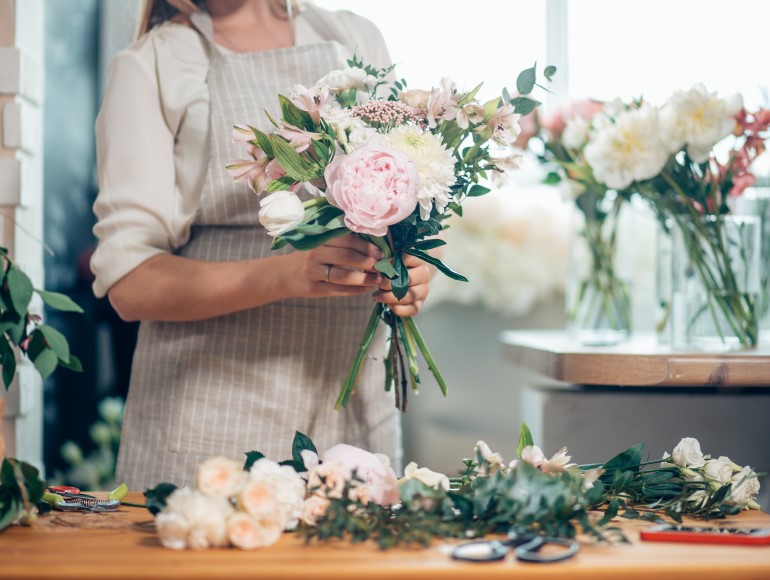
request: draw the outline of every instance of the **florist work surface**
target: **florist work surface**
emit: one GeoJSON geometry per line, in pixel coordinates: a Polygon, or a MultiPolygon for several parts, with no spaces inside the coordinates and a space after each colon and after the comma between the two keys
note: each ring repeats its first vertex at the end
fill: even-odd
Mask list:
{"type": "MultiPolygon", "coordinates": [[[[531,441],[528,429],[523,425],[516,458],[508,464],[482,442],[477,443],[474,459],[466,459],[460,477],[450,478],[412,464],[398,481],[384,459],[343,444],[318,455],[307,438],[298,433],[291,458],[280,465],[251,451],[244,466],[216,456],[200,464],[194,488],[179,488],[167,483],[145,493],[148,508],[159,512],[154,522],[146,509],[136,507],[140,494],[130,493],[116,513],[49,513],[28,526],[10,526],[3,535],[3,561],[0,578],[140,578],[272,577],[369,578],[510,575],[513,570],[518,577],[615,578],[644,578],[654,574],[716,578],[764,578],[769,567],[770,548],[761,546],[704,546],[639,542],[639,532],[661,518],[704,526],[770,527],[769,516],[752,509],[758,485],[752,469],[733,464],[727,457],[712,458],[702,453],[696,439],[686,438],[661,459],[643,462],[644,444],[629,448],[601,466],[576,466],[563,448],[548,459],[531,441]],[[580,543],[577,555],[554,566],[525,563],[511,553],[497,563],[480,565],[450,558],[458,542],[507,529],[511,527],[580,543]],[[230,544],[243,550],[203,549],[230,544]],[[38,558],[42,544],[46,545],[46,558],[38,558]],[[424,545],[424,550],[406,549],[410,545],[424,545]]],[[[28,467],[10,460],[3,465],[3,495],[13,495],[14,485],[5,480],[11,476],[29,492],[27,499],[38,499],[43,485],[28,467]]]]}

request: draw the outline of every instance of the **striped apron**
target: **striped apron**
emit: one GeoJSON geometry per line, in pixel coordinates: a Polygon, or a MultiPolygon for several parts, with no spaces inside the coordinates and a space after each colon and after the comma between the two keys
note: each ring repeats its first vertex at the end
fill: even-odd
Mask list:
{"type": "MultiPolygon", "coordinates": [[[[215,453],[243,460],[245,451],[256,450],[275,460],[289,459],[295,429],[309,435],[321,451],[337,443],[346,443],[388,455],[398,469],[401,461],[400,419],[391,394],[384,391],[385,333],[379,333],[360,375],[357,390],[345,410],[332,408],[354,356],[374,304],[369,293],[354,298],[288,299],[233,314],[196,322],[141,322],[122,434],[116,480],[127,482],[129,489],[143,490],[165,480],[179,485],[192,483],[197,464],[215,453]]],[[[235,123],[249,123],[267,131],[272,129],[262,110],[267,109],[274,118],[279,118],[278,93],[285,94],[296,84],[310,86],[329,71],[344,66],[348,51],[318,24],[323,42],[255,53],[223,53],[214,44],[210,17],[199,11],[191,19],[210,47],[210,68],[207,81],[210,95],[210,163],[189,242],[176,253],[187,258],[209,261],[241,260],[268,256],[272,239],[258,222],[259,198],[242,183],[234,183],[224,167],[229,161],[243,156],[242,147],[231,142],[231,129],[235,123]]]]}

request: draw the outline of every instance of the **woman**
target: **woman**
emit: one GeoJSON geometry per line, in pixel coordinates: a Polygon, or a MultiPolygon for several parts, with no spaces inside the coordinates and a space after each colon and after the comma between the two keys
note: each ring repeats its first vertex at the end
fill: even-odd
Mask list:
{"type": "Polygon", "coordinates": [[[161,481],[190,482],[197,464],[214,453],[239,458],[254,448],[277,460],[288,457],[295,429],[310,435],[321,449],[342,441],[388,455],[397,465],[400,461],[400,426],[391,395],[383,390],[385,344],[382,336],[360,375],[358,391],[344,411],[332,407],[361,337],[374,300],[389,304],[398,316],[416,315],[428,293],[429,272],[424,262],[409,260],[410,292],[399,302],[372,266],[382,256],[376,247],[354,236],[341,237],[309,252],[270,252],[271,239],[258,222],[259,199],[243,184],[233,183],[224,166],[241,154],[229,138],[233,124],[245,121],[269,130],[263,108],[278,116],[277,97],[299,83],[309,87],[330,70],[343,67],[353,53],[379,68],[391,63],[380,32],[368,21],[349,12],[330,12],[309,6],[300,11],[275,0],[209,0],[204,2],[155,0],[146,3],[141,38],[115,58],[97,125],[100,192],[94,206],[99,244],[92,260],[97,297],[107,294],[122,319],[142,320],[127,403],[117,477],[132,489],[144,489],[161,481]]]}

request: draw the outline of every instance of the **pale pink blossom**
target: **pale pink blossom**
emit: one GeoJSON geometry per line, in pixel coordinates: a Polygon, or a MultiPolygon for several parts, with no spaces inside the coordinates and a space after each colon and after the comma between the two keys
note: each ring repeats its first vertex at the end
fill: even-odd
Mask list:
{"type": "Polygon", "coordinates": [[[456,97],[456,91],[454,83],[448,78],[442,79],[440,88],[433,88],[426,104],[428,125],[431,128],[436,128],[438,120],[452,120],[456,118],[458,107],[456,97]]]}
{"type": "Polygon", "coordinates": [[[338,463],[346,470],[349,480],[355,472],[357,477],[361,479],[368,489],[371,501],[380,505],[387,506],[397,503],[400,499],[396,475],[390,465],[389,459],[381,454],[373,454],[354,446],[343,444],[338,444],[326,451],[323,455],[324,462],[338,463]]]}
{"type": "Polygon", "coordinates": [[[330,503],[330,501],[325,497],[317,495],[312,495],[303,502],[301,516],[301,520],[305,525],[314,526],[316,525],[318,520],[325,515],[330,503]]]}
{"type": "Polygon", "coordinates": [[[248,160],[238,159],[229,163],[226,168],[235,182],[242,181],[246,181],[250,189],[258,194],[264,192],[268,181],[265,174],[266,168],[270,160],[261,150],[257,150],[257,159],[248,160]]]}
{"type": "Polygon", "coordinates": [[[324,86],[316,86],[309,88],[300,85],[296,85],[288,98],[299,108],[309,113],[310,117],[316,124],[320,121],[321,113],[321,109],[326,103],[329,97],[329,89],[324,86]]]}
{"type": "Polygon", "coordinates": [[[236,512],[227,519],[227,537],[231,544],[239,548],[249,550],[270,546],[274,544],[280,539],[285,527],[285,519],[279,508],[275,507],[270,511],[262,513],[255,517],[243,512],[236,512]]]}
{"type": "Polygon", "coordinates": [[[326,195],[330,204],[343,210],[345,224],[351,231],[378,236],[385,236],[388,226],[399,222],[411,214],[417,204],[417,190],[419,183],[419,175],[415,164],[403,154],[391,148],[368,144],[347,155],[338,155],[327,167],[324,174],[327,185],[326,195]]]}
{"type": "Polygon", "coordinates": [[[504,467],[504,461],[502,455],[499,453],[493,453],[487,443],[483,441],[478,441],[475,447],[476,453],[481,455],[482,458],[486,461],[488,465],[481,469],[481,472],[485,474],[490,474],[503,469],[504,467]]]}
{"type": "Polygon", "coordinates": [[[491,132],[491,139],[502,145],[513,145],[520,132],[518,121],[521,115],[515,113],[513,104],[505,104],[494,113],[486,123],[491,132]]]}
{"type": "Polygon", "coordinates": [[[282,128],[277,130],[276,133],[287,140],[295,150],[299,153],[306,151],[310,146],[313,140],[318,140],[322,138],[322,135],[318,133],[305,130],[283,122],[281,122],[282,128]]]}
{"type": "Polygon", "coordinates": [[[236,499],[238,507],[245,512],[253,516],[257,516],[264,513],[269,513],[273,511],[277,505],[276,501],[276,497],[272,486],[269,482],[256,480],[249,480],[244,485],[236,499]]]}
{"type": "Polygon", "coordinates": [[[470,125],[470,123],[477,124],[484,122],[485,113],[484,108],[476,104],[469,104],[457,110],[456,117],[456,121],[459,127],[466,130],[470,125]]]}
{"type": "Polygon", "coordinates": [[[242,463],[222,456],[214,456],[199,464],[196,470],[195,483],[198,490],[207,495],[222,497],[234,496],[243,483],[245,475],[242,467],[242,463]]]}
{"type": "Polygon", "coordinates": [[[591,119],[598,113],[604,110],[604,104],[600,101],[592,99],[576,99],[565,103],[553,109],[550,113],[543,115],[540,124],[547,132],[551,138],[559,138],[569,122],[574,119],[591,119]]]}
{"type": "Polygon", "coordinates": [[[342,498],[345,486],[350,476],[349,470],[340,463],[332,461],[325,461],[309,471],[307,487],[310,492],[322,495],[329,498],[338,499],[342,498]]]}

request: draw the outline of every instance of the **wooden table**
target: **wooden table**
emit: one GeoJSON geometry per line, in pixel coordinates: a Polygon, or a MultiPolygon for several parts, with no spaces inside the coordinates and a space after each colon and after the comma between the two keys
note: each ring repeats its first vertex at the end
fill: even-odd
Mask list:
{"type": "Polygon", "coordinates": [[[571,339],[565,331],[527,331],[506,331],[500,336],[507,355],[513,362],[551,379],[574,384],[628,386],[770,387],[770,344],[761,344],[757,349],[720,353],[693,353],[672,351],[668,346],[658,345],[653,334],[639,334],[618,345],[602,347],[583,346],[571,339]]]}
{"type": "MultiPolygon", "coordinates": [[[[101,580],[122,579],[177,578],[188,580],[215,578],[241,579],[266,578],[389,580],[494,577],[524,579],[619,579],[623,580],[675,578],[679,579],[722,580],[770,578],[770,546],[723,546],[640,542],[637,531],[648,524],[623,522],[631,545],[585,545],[573,560],[554,564],[537,564],[517,562],[510,556],[503,562],[476,564],[453,561],[448,554],[449,542],[437,541],[431,548],[382,551],[372,544],[354,546],[343,542],[306,546],[295,536],[287,533],[278,544],[266,549],[250,552],[233,549],[215,549],[198,552],[168,550],[160,546],[149,511],[125,507],[113,514],[56,513],[42,517],[33,527],[14,527],[0,534],[0,578],[101,580]]],[[[746,512],[723,523],[744,526],[770,526],[770,515],[758,512],[746,512]]],[[[130,494],[128,501],[141,501],[139,494],[130,494]]]]}

